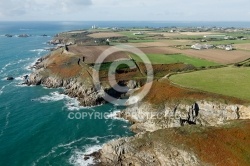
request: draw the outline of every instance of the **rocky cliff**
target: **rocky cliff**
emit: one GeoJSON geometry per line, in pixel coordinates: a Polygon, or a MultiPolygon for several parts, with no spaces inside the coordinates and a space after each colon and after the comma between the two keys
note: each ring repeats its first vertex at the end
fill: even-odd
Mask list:
{"type": "Polygon", "coordinates": [[[221,166],[228,165],[232,166],[237,165],[245,166],[249,165],[250,142],[250,122],[242,120],[232,121],[224,125],[217,127],[187,126],[174,128],[162,129],[151,132],[140,133],[133,137],[129,138],[122,138],[118,140],[112,141],[104,145],[101,151],[101,157],[102,165],[144,166],[144,165],[155,166],[177,166],[181,165],[194,166],[207,166],[216,165],[221,166]]]}
{"type": "MultiPolygon", "coordinates": [[[[134,124],[130,127],[134,132],[139,133],[135,136],[130,138],[122,138],[118,140],[112,141],[104,145],[101,151],[101,160],[103,165],[156,165],[154,166],[163,165],[161,166],[170,165],[210,165],[215,161],[211,160],[202,160],[200,155],[199,155],[194,151],[193,147],[187,144],[180,145],[176,144],[174,136],[181,134],[176,134],[176,130],[185,130],[185,133],[191,133],[196,129],[206,129],[210,126],[222,127],[221,125],[229,124],[230,120],[250,119],[250,107],[232,104],[225,104],[206,101],[198,101],[192,104],[180,103],[175,105],[172,103],[165,103],[164,108],[156,107],[148,103],[144,103],[130,107],[123,111],[120,115],[124,118],[129,120],[134,124]],[[160,135],[162,131],[164,134],[160,135]]],[[[227,149],[220,149],[224,152],[227,149]]],[[[186,139],[184,133],[183,139],[186,139]]]]}
{"type": "Polygon", "coordinates": [[[54,88],[63,87],[65,90],[65,94],[69,95],[69,96],[77,98],[83,106],[90,106],[99,105],[105,102],[102,100],[104,89],[96,90],[93,84],[91,79],[86,70],[82,69],[81,65],[77,65],[77,59],[71,55],[63,51],[63,49],[59,49],[39,59],[38,59],[37,63],[33,66],[36,70],[30,74],[29,78],[26,83],[29,85],[42,85],[49,88],[54,88]],[[87,75],[84,77],[82,76],[87,75]]]}
{"type": "Polygon", "coordinates": [[[134,132],[153,131],[166,128],[179,127],[186,125],[214,126],[220,125],[225,123],[230,120],[245,119],[250,119],[250,108],[242,105],[230,104],[225,104],[207,101],[198,101],[192,104],[188,104],[176,103],[177,104],[169,103],[165,103],[164,108],[160,108],[152,105],[148,103],[144,103],[135,105],[124,110],[120,115],[122,117],[129,120],[134,123],[131,128],[134,132]]]}
{"type": "Polygon", "coordinates": [[[97,82],[94,82],[93,75],[94,70],[92,66],[88,64],[83,62],[78,55],[72,53],[65,50],[65,47],[60,49],[56,50],[45,56],[38,59],[34,66],[33,65],[34,70],[29,77],[25,83],[29,85],[42,85],[49,88],[56,88],[63,87],[65,91],[65,94],[78,99],[82,106],[94,106],[102,104],[106,102],[104,99],[106,94],[107,94],[115,98],[119,98],[127,95],[131,89],[137,88],[141,85],[141,81],[134,80],[129,77],[125,79],[120,76],[122,80],[118,80],[118,84],[127,87],[127,92],[123,92],[119,93],[113,89],[106,79],[107,71],[101,71],[103,75],[99,76],[103,78],[103,80],[100,80],[100,86],[95,86],[97,82]]]}

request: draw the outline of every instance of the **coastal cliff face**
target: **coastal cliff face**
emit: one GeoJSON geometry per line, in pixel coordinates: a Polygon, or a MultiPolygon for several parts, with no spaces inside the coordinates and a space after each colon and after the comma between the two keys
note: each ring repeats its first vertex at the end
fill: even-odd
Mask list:
{"type": "Polygon", "coordinates": [[[154,166],[186,165],[191,166],[195,165],[199,166],[204,165],[220,165],[218,166],[228,165],[232,166],[236,165],[249,166],[250,141],[249,143],[250,135],[250,121],[239,120],[241,121],[232,121],[228,124],[217,127],[187,126],[175,128],[162,129],[151,132],[140,133],[133,137],[129,138],[122,138],[118,140],[112,141],[104,145],[101,151],[101,165],[117,165],[134,166],[136,165],[141,166],[145,165],[154,166]]]}
{"type": "MultiPolygon", "coordinates": [[[[126,93],[116,93],[110,85],[104,81],[101,81],[101,85],[99,89],[96,88],[92,76],[93,69],[88,65],[82,62],[83,61],[78,62],[79,58],[78,56],[67,51],[61,48],[39,59],[33,67],[36,70],[30,74],[29,78],[25,84],[32,85],[42,85],[49,88],[56,88],[63,87],[65,94],[71,97],[77,98],[82,106],[94,106],[102,104],[106,102],[104,99],[106,93],[118,99],[122,95],[126,95],[126,93]]],[[[141,84],[135,80],[131,80],[129,81],[121,81],[121,84],[127,86],[127,90],[137,88],[141,84]]]]}
{"type": "MultiPolygon", "coordinates": [[[[156,165],[154,166],[163,165],[210,165],[215,161],[211,160],[201,159],[203,157],[196,151],[194,151],[194,145],[185,144],[181,145],[176,144],[175,136],[179,135],[185,140],[185,135],[182,130],[186,133],[191,133],[196,129],[200,134],[200,129],[204,130],[212,126],[216,126],[214,129],[218,128],[226,124],[229,125],[231,120],[250,119],[250,107],[233,104],[225,104],[206,101],[198,101],[192,104],[180,103],[175,105],[172,103],[165,103],[164,108],[160,108],[148,103],[143,102],[140,104],[132,106],[126,109],[119,115],[133,123],[131,130],[139,134],[130,138],[122,138],[118,140],[112,141],[104,145],[101,151],[101,157],[102,165],[156,165]]],[[[211,131],[204,131],[204,134],[206,134],[211,131]]],[[[223,154],[226,149],[221,149],[223,154]]],[[[221,130],[225,130],[224,126],[221,130]]],[[[237,163],[241,161],[234,161],[237,163]]],[[[229,165],[233,165],[231,162],[229,165]]]]}
{"type": "Polygon", "coordinates": [[[120,116],[134,123],[131,128],[134,132],[153,131],[166,128],[179,127],[187,125],[213,126],[223,124],[230,120],[245,119],[250,119],[250,108],[242,105],[230,104],[225,104],[213,102],[205,101],[198,101],[192,104],[185,104],[177,103],[176,105],[172,104],[166,103],[162,109],[152,105],[148,103],[144,103],[136,105],[129,107],[122,112],[120,116]]]}
{"type": "Polygon", "coordinates": [[[63,87],[64,89],[64,93],[67,95],[78,99],[81,105],[86,106],[91,106],[100,105],[100,104],[104,103],[103,96],[104,98],[104,92],[102,89],[98,91],[92,86],[86,86],[80,82],[79,82],[77,78],[63,79],[59,77],[53,76],[45,77],[39,72],[43,72],[43,68],[41,71],[35,71],[37,72],[31,74],[29,83],[35,85],[39,85],[41,84],[46,87],[50,88],[54,88],[63,87]]]}
{"type": "Polygon", "coordinates": [[[146,135],[150,135],[149,133],[142,135],[137,135],[132,138],[122,138],[106,144],[103,147],[101,151],[102,155],[101,156],[101,160],[103,165],[122,165],[126,166],[133,165],[139,165],[137,166],[144,165],[156,166],[163,165],[189,165],[198,166],[203,165],[202,163],[196,156],[193,152],[187,151],[183,149],[170,144],[167,146],[163,146],[162,142],[158,142],[150,140],[144,136],[146,135]]]}
{"type": "Polygon", "coordinates": [[[49,88],[57,88],[62,87],[65,89],[65,93],[71,97],[75,97],[79,100],[81,105],[86,106],[91,106],[98,105],[104,103],[102,99],[104,94],[102,89],[97,91],[94,86],[91,80],[90,76],[85,76],[87,71],[82,69],[81,67],[76,64],[77,59],[73,57],[69,54],[63,52],[63,49],[59,49],[44,57],[40,58],[34,66],[36,70],[29,76],[28,85],[42,85],[49,88]]]}

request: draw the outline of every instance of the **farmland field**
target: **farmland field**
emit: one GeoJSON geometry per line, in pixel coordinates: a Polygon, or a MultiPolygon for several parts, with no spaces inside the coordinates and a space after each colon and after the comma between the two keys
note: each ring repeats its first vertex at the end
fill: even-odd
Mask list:
{"type": "Polygon", "coordinates": [[[237,49],[250,51],[250,40],[249,43],[241,44],[234,44],[234,47],[237,49]]]}
{"type": "MultiPolygon", "coordinates": [[[[154,64],[164,64],[181,63],[190,64],[196,66],[194,67],[209,66],[214,66],[219,65],[219,64],[209,61],[197,58],[189,57],[182,54],[171,54],[167,55],[163,54],[147,54],[147,56],[153,65],[154,64]]],[[[140,62],[142,61],[138,56],[132,55],[132,58],[137,61],[140,62]]]]}
{"type": "Polygon", "coordinates": [[[98,38],[103,38],[118,37],[122,37],[123,35],[117,33],[109,32],[98,32],[100,33],[95,33],[88,35],[89,37],[98,38]]]}
{"type": "Polygon", "coordinates": [[[236,97],[241,99],[250,100],[250,85],[249,87],[250,79],[250,68],[246,67],[239,68],[235,67],[228,67],[224,68],[206,70],[182,74],[179,74],[171,76],[170,79],[172,82],[180,85],[185,87],[192,88],[205,91],[229,96],[236,97]]]}
{"type": "Polygon", "coordinates": [[[223,40],[221,41],[212,41],[207,43],[215,45],[230,44],[243,44],[250,43],[250,40],[223,40]]]}

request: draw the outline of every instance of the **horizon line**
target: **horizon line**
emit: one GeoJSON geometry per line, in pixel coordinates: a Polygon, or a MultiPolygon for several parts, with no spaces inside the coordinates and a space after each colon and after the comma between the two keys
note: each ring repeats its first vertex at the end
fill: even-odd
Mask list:
{"type": "Polygon", "coordinates": [[[187,20],[186,21],[176,20],[178,21],[172,20],[38,20],[40,21],[34,20],[13,20],[15,21],[9,20],[0,20],[0,22],[139,22],[137,21],[142,22],[250,22],[250,21],[237,21],[239,20],[229,21],[224,20],[218,21],[219,20],[215,21],[210,21],[212,20],[207,21],[201,20],[202,21],[196,20],[189,20],[191,21],[187,20]]]}

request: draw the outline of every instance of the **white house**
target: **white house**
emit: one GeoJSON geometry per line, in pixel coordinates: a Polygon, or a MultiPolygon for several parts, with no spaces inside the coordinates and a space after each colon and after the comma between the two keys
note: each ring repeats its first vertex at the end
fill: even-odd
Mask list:
{"type": "Polygon", "coordinates": [[[226,45],[225,48],[226,51],[230,51],[234,49],[233,48],[232,45],[226,45]]]}
{"type": "Polygon", "coordinates": [[[214,45],[206,44],[201,44],[197,43],[193,45],[190,47],[197,50],[206,49],[210,49],[214,47],[214,45]]]}
{"type": "Polygon", "coordinates": [[[133,35],[143,35],[145,33],[141,32],[136,32],[138,33],[133,33],[133,35]]]}

